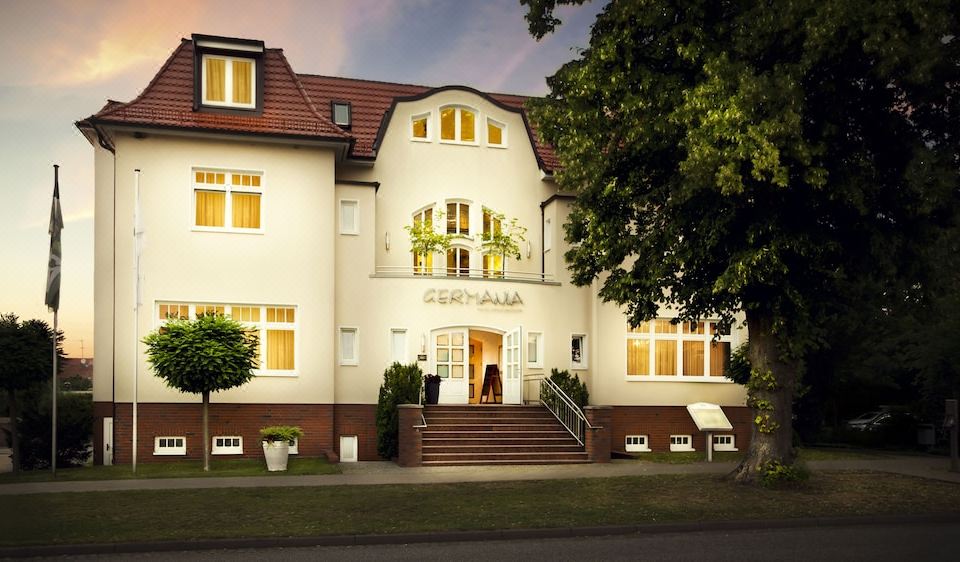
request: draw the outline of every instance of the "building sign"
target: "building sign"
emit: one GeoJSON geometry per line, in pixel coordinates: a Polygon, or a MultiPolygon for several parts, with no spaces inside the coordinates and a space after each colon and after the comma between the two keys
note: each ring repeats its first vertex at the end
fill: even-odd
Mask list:
{"type": "Polygon", "coordinates": [[[451,304],[472,304],[481,305],[488,304],[506,306],[513,306],[522,305],[523,303],[518,291],[493,291],[487,290],[475,291],[456,289],[426,289],[423,298],[423,302],[428,303],[451,304]]]}

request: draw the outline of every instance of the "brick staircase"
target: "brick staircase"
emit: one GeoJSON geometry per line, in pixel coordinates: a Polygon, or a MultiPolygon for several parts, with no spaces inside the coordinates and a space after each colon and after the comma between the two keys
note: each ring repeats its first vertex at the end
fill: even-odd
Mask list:
{"type": "Polygon", "coordinates": [[[468,406],[436,405],[425,406],[423,412],[427,427],[422,434],[422,465],[564,464],[588,462],[586,452],[546,408],[540,405],[485,405],[468,406]]]}

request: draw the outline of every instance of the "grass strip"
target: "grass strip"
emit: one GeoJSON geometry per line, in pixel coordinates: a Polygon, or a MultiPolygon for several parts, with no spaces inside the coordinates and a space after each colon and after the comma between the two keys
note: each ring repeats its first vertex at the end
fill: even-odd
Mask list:
{"type": "Polygon", "coordinates": [[[323,458],[307,458],[291,457],[288,462],[288,470],[284,472],[268,472],[263,459],[225,459],[211,460],[211,470],[204,473],[202,461],[182,461],[139,464],[135,475],[130,465],[95,466],[58,469],[55,479],[48,470],[23,471],[17,474],[10,473],[0,474],[0,484],[28,482],[99,480],[114,480],[168,478],[225,477],[301,475],[326,474],[340,474],[340,468],[323,458]]]}
{"type": "Polygon", "coordinates": [[[665,475],[565,480],[443,484],[277,488],[119,491],[4,496],[0,515],[0,545],[63,544],[219,538],[312,536],[332,534],[360,534],[632,524],[654,522],[960,512],[960,485],[893,474],[865,472],[823,472],[798,488],[777,490],[741,486],[712,475],[665,475]]]}

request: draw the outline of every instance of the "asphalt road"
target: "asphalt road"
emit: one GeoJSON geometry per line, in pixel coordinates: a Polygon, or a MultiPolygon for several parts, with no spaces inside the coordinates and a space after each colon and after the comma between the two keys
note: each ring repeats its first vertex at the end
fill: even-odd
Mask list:
{"type": "Polygon", "coordinates": [[[574,538],[461,542],[426,544],[224,550],[56,557],[49,560],[84,561],[88,560],[187,561],[275,561],[291,562],[303,560],[382,561],[521,560],[525,562],[548,561],[686,560],[699,562],[734,561],[738,562],[757,561],[902,561],[951,560],[960,550],[960,523],[914,523],[787,528],[777,529],[645,534],[574,538]]]}

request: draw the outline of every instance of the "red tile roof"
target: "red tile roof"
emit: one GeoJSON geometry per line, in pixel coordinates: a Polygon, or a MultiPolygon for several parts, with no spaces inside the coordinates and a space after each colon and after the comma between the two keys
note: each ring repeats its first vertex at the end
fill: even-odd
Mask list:
{"type": "MultiPolygon", "coordinates": [[[[300,74],[299,78],[310,97],[321,111],[329,111],[331,101],[347,101],[351,102],[352,124],[349,131],[356,140],[352,153],[354,157],[371,158],[376,157],[377,141],[385,114],[392,109],[395,101],[402,101],[406,98],[416,98],[444,88],[335,77],[300,74]]],[[[463,89],[485,97],[507,109],[522,112],[541,167],[548,171],[556,169],[558,164],[552,149],[540,141],[532,124],[527,121],[522,105],[529,97],[504,94],[488,94],[464,87],[463,89]]]]}
{"type": "MultiPolygon", "coordinates": [[[[261,114],[239,115],[194,110],[194,44],[192,40],[184,39],[140,95],[131,102],[123,103],[111,100],[86,122],[98,124],[121,124],[227,132],[307,137],[351,143],[350,156],[357,158],[372,159],[376,157],[378,137],[385,122],[384,117],[398,101],[427,94],[442,88],[323,76],[294,74],[281,49],[264,49],[263,110],[261,114]],[[331,121],[331,101],[346,101],[351,103],[352,126],[345,131],[331,121]]],[[[503,94],[487,94],[468,88],[461,88],[485,97],[508,110],[521,112],[541,168],[549,172],[558,168],[558,163],[552,149],[539,140],[523,109],[527,97],[503,94]]]]}

